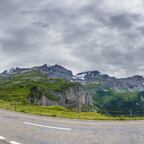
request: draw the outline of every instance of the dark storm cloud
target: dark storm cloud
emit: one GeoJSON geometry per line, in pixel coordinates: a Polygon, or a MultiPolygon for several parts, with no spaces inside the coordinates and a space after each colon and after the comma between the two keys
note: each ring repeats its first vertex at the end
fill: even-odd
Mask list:
{"type": "Polygon", "coordinates": [[[118,0],[117,1],[111,0],[83,0],[79,1],[73,0],[57,0],[57,2],[50,0],[31,0],[27,1],[21,0],[0,0],[0,51],[0,59],[6,59],[5,63],[0,61],[1,70],[15,66],[29,66],[46,63],[51,64],[55,64],[55,63],[63,65],[78,72],[88,70],[100,70],[111,75],[121,77],[136,74],[142,74],[144,69],[143,64],[144,59],[143,56],[144,43],[143,36],[144,32],[143,24],[144,8],[142,7],[141,0],[138,0],[133,3],[129,0],[122,1],[118,0]]]}
{"type": "Polygon", "coordinates": [[[118,14],[110,17],[110,23],[109,23],[112,27],[116,27],[121,29],[125,29],[130,28],[133,26],[133,21],[137,21],[139,16],[137,15],[135,15],[123,13],[122,14],[118,14]]]}

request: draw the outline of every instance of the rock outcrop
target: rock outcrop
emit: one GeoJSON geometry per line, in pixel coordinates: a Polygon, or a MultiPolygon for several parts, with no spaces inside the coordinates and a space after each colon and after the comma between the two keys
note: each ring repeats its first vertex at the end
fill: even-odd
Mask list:
{"type": "Polygon", "coordinates": [[[54,105],[59,105],[71,108],[77,108],[81,110],[83,106],[87,106],[91,105],[92,101],[90,101],[90,96],[87,90],[82,87],[83,86],[78,85],[74,85],[70,87],[69,88],[62,92],[49,91],[48,93],[45,91],[37,87],[33,87],[29,96],[28,97],[29,104],[30,103],[37,105],[43,105],[47,106],[54,105]],[[51,95],[52,97],[49,96],[51,95]]]}

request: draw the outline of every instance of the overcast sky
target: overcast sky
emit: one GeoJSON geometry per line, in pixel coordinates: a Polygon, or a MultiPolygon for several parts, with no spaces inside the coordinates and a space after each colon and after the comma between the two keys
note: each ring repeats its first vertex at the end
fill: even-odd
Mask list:
{"type": "Polygon", "coordinates": [[[74,73],[90,70],[98,70],[104,73],[107,73],[112,76],[123,77],[131,76],[137,74],[144,74],[144,0],[26,0],[0,0],[0,71],[14,67],[20,66],[21,67],[30,67],[36,65],[48,64],[49,65],[57,64],[65,66],[65,67],[74,71],[74,73]]]}

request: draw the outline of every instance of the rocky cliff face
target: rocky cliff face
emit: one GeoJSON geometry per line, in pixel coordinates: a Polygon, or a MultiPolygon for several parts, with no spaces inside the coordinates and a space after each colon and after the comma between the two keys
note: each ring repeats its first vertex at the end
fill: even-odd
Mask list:
{"type": "Polygon", "coordinates": [[[88,91],[85,89],[79,86],[79,87],[77,86],[73,86],[75,87],[70,87],[69,89],[65,91],[64,96],[64,100],[62,100],[62,103],[65,105],[74,106],[76,107],[77,105],[81,106],[86,105],[90,105],[91,103],[90,99],[88,98],[90,97],[88,91]]]}
{"type": "Polygon", "coordinates": [[[29,103],[32,103],[36,105],[43,105],[47,106],[54,105],[59,105],[71,108],[76,108],[80,109],[84,106],[88,106],[91,105],[92,101],[90,101],[90,96],[86,89],[79,85],[74,85],[70,87],[69,88],[62,92],[50,91],[48,93],[39,88],[35,87],[34,86],[31,90],[31,92],[28,98],[29,103]],[[52,97],[49,96],[51,95],[52,97]]]}

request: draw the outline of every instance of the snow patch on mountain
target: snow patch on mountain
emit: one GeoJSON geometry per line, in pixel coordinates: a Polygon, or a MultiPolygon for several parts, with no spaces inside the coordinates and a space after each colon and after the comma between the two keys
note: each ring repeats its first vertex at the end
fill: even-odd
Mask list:
{"type": "Polygon", "coordinates": [[[80,73],[82,74],[78,74],[73,77],[74,79],[85,80],[85,75],[86,77],[87,73],[80,73]]]}

